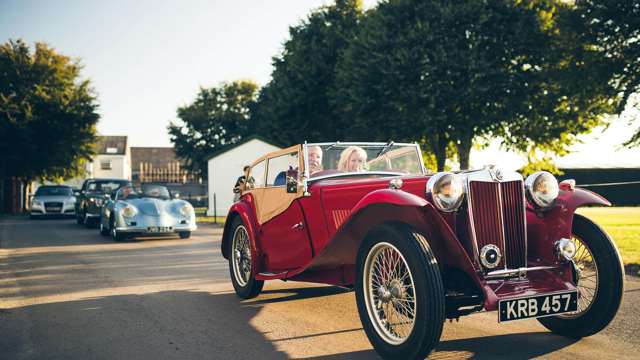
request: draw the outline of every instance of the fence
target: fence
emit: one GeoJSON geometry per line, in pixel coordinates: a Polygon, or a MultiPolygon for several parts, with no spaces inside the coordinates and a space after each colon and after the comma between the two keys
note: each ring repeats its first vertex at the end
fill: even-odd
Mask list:
{"type": "Polygon", "coordinates": [[[180,162],[176,161],[177,162],[168,163],[165,168],[154,168],[152,163],[146,162],[139,162],[139,171],[133,175],[139,183],[179,183],[183,184],[188,183],[202,183],[202,179],[185,169],[181,167],[180,162]]]}

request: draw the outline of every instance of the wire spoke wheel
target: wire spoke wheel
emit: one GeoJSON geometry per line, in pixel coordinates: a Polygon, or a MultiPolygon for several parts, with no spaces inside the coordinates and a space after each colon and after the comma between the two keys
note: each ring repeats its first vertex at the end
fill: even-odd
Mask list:
{"type": "Polygon", "coordinates": [[[232,265],[235,278],[239,285],[244,287],[248,284],[251,274],[251,253],[249,243],[249,239],[247,231],[243,225],[237,227],[233,235],[232,250],[232,265]]]}
{"type": "Polygon", "coordinates": [[[578,294],[578,298],[577,311],[563,314],[560,317],[569,318],[573,318],[578,317],[585,313],[591,306],[595,300],[598,292],[599,284],[598,268],[591,251],[582,239],[575,235],[571,236],[576,246],[576,254],[573,260],[576,275],[578,294]]]}
{"type": "Polygon", "coordinates": [[[398,249],[390,243],[380,242],[370,250],[364,264],[363,281],[367,311],[378,334],[387,342],[395,345],[402,344],[411,334],[415,325],[416,314],[417,310],[414,280],[406,260],[398,249]]]}

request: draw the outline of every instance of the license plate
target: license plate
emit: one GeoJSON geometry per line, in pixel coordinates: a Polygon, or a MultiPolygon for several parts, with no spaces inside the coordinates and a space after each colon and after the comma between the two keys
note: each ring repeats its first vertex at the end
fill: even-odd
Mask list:
{"type": "Polygon", "coordinates": [[[50,207],[46,208],[47,211],[56,212],[60,212],[61,210],[61,208],[59,207],[50,207]]]}
{"type": "Polygon", "coordinates": [[[521,319],[542,317],[575,311],[577,310],[577,291],[567,292],[536,296],[499,300],[499,321],[504,322],[521,319]]]}
{"type": "Polygon", "coordinates": [[[147,230],[148,232],[153,233],[158,233],[169,232],[171,231],[171,227],[148,227],[147,230]]]}

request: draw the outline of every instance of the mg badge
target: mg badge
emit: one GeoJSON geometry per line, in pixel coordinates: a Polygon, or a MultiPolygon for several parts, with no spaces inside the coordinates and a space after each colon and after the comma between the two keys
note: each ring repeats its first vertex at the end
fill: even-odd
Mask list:
{"type": "Polygon", "coordinates": [[[501,181],[503,178],[503,174],[501,170],[500,169],[492,168],[488,170],[490,171],[489,172],[491,177],[494,181],[501,181]]]}

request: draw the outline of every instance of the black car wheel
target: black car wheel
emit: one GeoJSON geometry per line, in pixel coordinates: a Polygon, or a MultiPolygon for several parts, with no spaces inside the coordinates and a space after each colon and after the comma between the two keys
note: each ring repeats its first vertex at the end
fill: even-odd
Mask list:
{"type": "Polygon", "coordinates": [[[84,222],[86,215],[86,208],[83,208],[82,211],[78,211],[76,215],[76,218],[77,224],[82,225],[84,224],[84,222]]]}
{"type": "Polygon", "coordinates": [[[84,218],[84,223],[85,227],[90,229],[95,227],[95,219],[92,217],[88,216],[88,214],[85,209],[84,218]]]}
{"type": "Polygon", "coordinates": [[[179,237],[182,239],[186,239],[190,238],[191,234],[191,232],[179,232],[179,237]]]}
{"type": "Polygon", "coordinates": [[[421,235],[414,233],[408,228],[397,228],[389,226],[382,226],[372,230],[363,241],[357,256],[355,292],[359,315],[366,335],[377,352],[385,359],[424,359],[437,345],[441,336],[445,315],[445,303],[443,285],[437,262],[426,240],[421,235]]]}
{"type": "Polygon", "coordinates": [[[574,338],[579,338],[592,335],[603,329],[613,320],[620,306],[624,289],[624,272],[620,256],[614,244],[605,232],[597,225],[587,218],[576,214],[573,221],[572,236],[576,246],[576,254],[573,260],[578,291],[578,311],[551,317],[539,318],[539,322],[554,333],[574,338]]]}
{"type": "Polygon", "coordinates": [[[260,293],[264,285],[264,281],[255,279],[255,270],[252,264],[252,259],[250,241],[249,235],[247,230],[241,219],[237,216],[232,226],[232,238],[229,242],[229,270],[233,286],[237,295],[244,299],[254,298],[260,293]]]}

